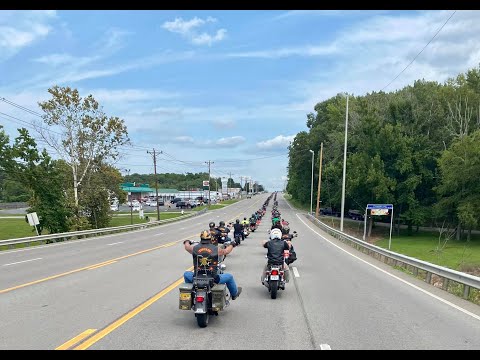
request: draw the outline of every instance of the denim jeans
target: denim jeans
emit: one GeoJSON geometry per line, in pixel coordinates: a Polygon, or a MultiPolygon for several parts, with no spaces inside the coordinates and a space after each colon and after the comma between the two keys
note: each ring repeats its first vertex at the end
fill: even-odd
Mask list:
{"type": "MultiPolygon", "coordinates": [[[[220,279],[219,283],[222,284],[226,284],[231,296],[235,296],[237,293],[237,286],[234,279],[232,274],[227,273],[223,273],[225,274],[218,274],[220,279]]],[[[186,271],[184,274],[184,281],[187,283],[192,283],[194,274],[192,271],[186,271]]]]}

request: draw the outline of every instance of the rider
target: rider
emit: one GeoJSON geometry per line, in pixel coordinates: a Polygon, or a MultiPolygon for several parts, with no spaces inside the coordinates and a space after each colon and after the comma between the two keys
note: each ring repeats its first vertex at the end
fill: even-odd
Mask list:
{"type": "Polygon", "coordinates": [[[220,221],[218,226],[217,229],[220,233],[220,240],[221,239],[221,237],[225,237],[225,241],[219,240],[223,243],[224,242],[230,242],[232,238],[228,237],[228,233],[230,232],[230,229],[225,226],[225,222],[224,221],[220,221]]]}
{"type": "MultiPolygon", "coordinates": [[[[233,301],[242,293],[242,287],[237,287],[234,277],[230,273],[217,274],[218,258],[229,254],[235,245],[234,243],[230,243],[225,249],[219,248],[216,244],[212,243],[212,237],[209,230],[203,230],[200,235],[200,243],[193,245],[190,240],[185,240],[183,243],[186,251],[193,255],[194,271],[197,270],[198,257],[201,256],[205,259],[207,264],[213,264],[210,268],[212,274],[215,278],[215,283],[226,284],[233,301]]],[[[194,272],[190,271],[184,271],[184,281],[187,283],[193,283],[194,272]]]]}
{"type": "Polygon", "coordinates": [[[249,223],[246,217],[245,216],[242,222],[242,225],[244,225],[244,228],[247,228],[249,224],[249,223]]]}
{"type": "MultiPolygon", "coordinates": [[[[264,268],[261,279],[263,285],[267,270],[269,265],[282,265],[284,262],[283,258],[283,254],[284,250],[290,250],[291,246],[291,242],[282,239],[282,233],[280,229],[273,229],[270,233],[270,240],[263,241],[263,247],[268,249],[267,256],[268,261],[264,268]]],[[[284,265],[285,281],[289,283],[289,276],[288,265],[284,265]]]]}
{"type": "Polygon", "coordinates": [[[243,241],[244,239],[245,241],[245,236],[243,231],[244,227],[241,223],[240,225],[240,220],[238,219],[236,219],[234,226],[233,224],[234,230],[234,237],[238,236],[236,235],[241,235],[243,241]]]}
{"type": "Polygon", "coordinates": [[[216,228],[215,223],[213,221],[209,223],[209,230],[211,234],[212,238],[212,242],[217,243],[218,243],[218,241],[221,236],[221,232],[216,228]]]}
{"type": "Polygon", "coordinates": [[[255,227],[256,225],[256,218],[255,214],[252,214],[252,215],[249,220],[250,227],[253,227],[251,226],[255,227]]]}
{"type": "MultiPolygon", "coordinates": [[[[295,230],[293,234],[290,234],[290,230],[289,226],[283,226],[281,232],[282,230],[282,239],[287,241],[291,241],[296,233],[295,230]]],[[[293,244],[292,243],[290,248],[289,255],[289,256],[287,260],[287,264],[290,264],[297,260],[297,256],[293,246],[293,244]]]]}

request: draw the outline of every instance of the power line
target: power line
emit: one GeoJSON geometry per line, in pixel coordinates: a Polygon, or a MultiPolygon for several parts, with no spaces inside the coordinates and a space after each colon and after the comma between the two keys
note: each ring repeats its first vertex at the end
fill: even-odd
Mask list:
{"type": "Polygon", "coordinates": [[[428,42],[423,48],[413,59],[397,76],[384,87],[379,91],[382,91],[395,81],[416,59],[425,49],[436,37],[443,28],[453,16],[456,12],[458,10],[455,10],[444,23],[435,34],[428,42]]]}

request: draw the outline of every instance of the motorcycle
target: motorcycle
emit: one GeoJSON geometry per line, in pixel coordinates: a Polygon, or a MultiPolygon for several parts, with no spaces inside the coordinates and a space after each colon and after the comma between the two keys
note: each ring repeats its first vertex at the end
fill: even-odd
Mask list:
{"type": "Polygon", "coordinates": [[[255,223],[250,223],[250,231],[253,232],[257,229],[257,224],[255,223]]]}
{"type": "Polygon", "coordinates": [[[237,245],[241,245],[240,244],[242,240],[242,236],[241,233],[235,233],[234,236],[234,240],[237,245]]]}
{"type": "MultiPolygon", "coordinates": [[[[180,292],[179,297],[179,309],[184,310],[193,310],[199,327],[203,328],[207,327],[210,316],[218,316],[219,312],[224,310],[229,304],[230,295],[225,284],[217,284],[214,280],[215,278],[208,269],[208,265],[201,265],[205,262],[203,256],[198,256],[196,271],[193,278],[193,283],[182,283],[179,288],[180,292]]],[[[217,264],[218,274],[223,273],[226,267],[221,261],[217,264]]]]}
{"type": "Polygon", "coordinates": [[[271,299],[277,299],[278,289],[285,290],[286,280],[285,273],[285,269],[289,266],[287,265],[289,254],[289,250],[284,250],[283,255],[283,264],[268,264],[264,280],[262,282],[268,289],[270,293],[271,299]]]}

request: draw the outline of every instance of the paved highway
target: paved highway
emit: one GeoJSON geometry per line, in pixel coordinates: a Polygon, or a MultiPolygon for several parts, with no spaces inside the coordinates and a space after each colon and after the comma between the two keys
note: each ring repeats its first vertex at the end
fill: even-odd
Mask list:
{"type": "Polygon", "coordinates": [[[243,287],[242,295],[217,317],[211,318],[207,328],[199,328],[192,311],[178,310],[178,285],[182,280],[183,272],[192,266],[192,257],[183,249],[182,240],[196,238],[209,222],[247,217],[265,201],[268,195],[263,194],[196,217],[150,229],[0,253],[0,349],[305,349],[480,349],[480,307],[428,285],[350,248],[322,231],[301,214],[290,208],[280,194],[278,198],[282,216],[299,235],[293,242],[299,259],[291,265],[292,280],[274,301],[270,298],[267,288],[260,284],[260,275],[266,259],[261,243],[268,235],[271,205],[259,228],[226,258],[227,271],[234,275],[238,285],[243,287]]]}

